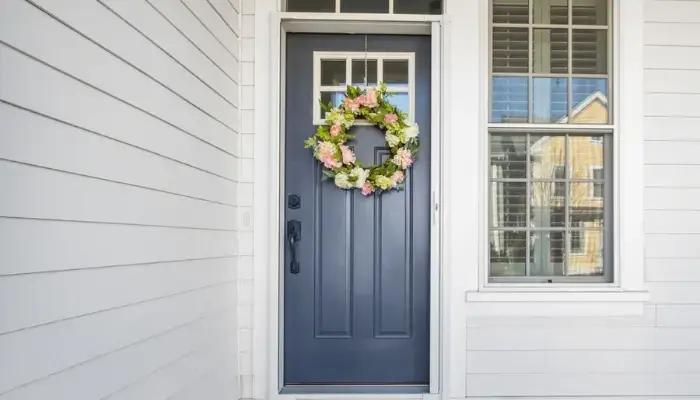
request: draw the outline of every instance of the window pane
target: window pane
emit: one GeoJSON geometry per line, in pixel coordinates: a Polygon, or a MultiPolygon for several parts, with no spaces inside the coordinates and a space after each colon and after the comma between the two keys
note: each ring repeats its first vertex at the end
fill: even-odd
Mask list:
{"type": "Polygon", "coordinates": [[[328,86],[346,86],[346,60],[321,60],[321,85],[328,86]]]}
{"type": "Polygon", "coordinates": [[[390,96],[385,100],[389,103],[400,109],[403,113],[410,114],[410,100],[408,93],[390,93],[390,96]]]}
{"type": "Polygon", "coordinates": [[[490,140],[490,151],[491,165],[490,178],[495,179],[522,179],[526,178],[526,135],[491,135],[490,140]]]}
{"type": "Polygon", "coordinates": [[[508,276],[525,276],[526,272],[526,256],[527,236],[525,231],[492,231],[490,234],[490,276],[495,276],[499,277],[508,276]]]}
{"type": "Polygon", "coordinates": [[[287,11],[296,12],[335,12],[335,0],[287,0],[287,11]]]}
{"type": "Polygon", "coordinates": [[[346,13],[389,13],[389,0],[341,0],[341,4],[340,11],[346,13]]]}
{"type": "Polygon", "coordinates": [[[510,23],[525,24],[529,23],[529,9],[528,0],[492,0],[492,9],[493,23],[510,23]]]}
{"type": "Polygon", "coordinates": [[[570,251],[567,260],[566,276],[603,276],[604,272],[603,262],[604,238],[603,230],[583,230],[581,231],[570,231],[570,251]]]}
{"type": "Polygon", "coordinates": [[[514,28],[494,27],[493,30],[492,52],[493,56],[492,65],[493,72],[516,73],[528,73],[528,28],[514,28]]]}
{"type": "MultiPolygon", "coordinates": [[[[353,85],[364,85],[365,73],[365,60],[363,59],[361,60],[352,60],[352,80],[353,85]]],[[[377,77],[377,60],[371,60],[367,59],[367,82],[368,86],[375,86],[378,84],[377,77]]]]}
{"type": "Polygon", "coordinates": [[[491,226],[496,227],[526,227],[526,207],[527,185],[525,182],[491,182],[491,226]]]}
{"type": "Polygon", "coordinates": [[[535,24],[568,24],[568,4],[566,0],[533,0],[533,19],[535,24]]]}
{"type": "Polygon", "coordinates": [[[529,226],[534,228],[565,227],[565,207],[564,194],[559,185],[565,190],[566,183],[562,182],[531,182],[530,211],[530,222],[529,226]]]}
{"type": "Polygon", "coordinates": [[[534,123],[565,123],[568,112],[568,80],[565,78],[533,78],[533,102],[532,109],[534,123]]]}
{"type": "Polygon", "coordinates": [[[549,180],[554,179],[564,179],[566,176],[566,145],[565,136],[542,136],[532,135],[530,138],[530,165],[532,178],[549,180]]]}
{"type": "Polygon", "coordinates": [[[572,182],[570,185],[569,208],[569,222],[573,228],[575,226],[586,228],[602,228],[604,225],[604,201],[602,197],[595,197],[595,184],[591,182],[572,182]]]}
{"type": "Polygon", "coordinates": [[[607,74],[608,50],[607,41],[608,37],[607,30],[592,30],[574,29],[572,32],[572,72],[575,74],[607,74]]]}
{"type": "MultiPolygon", "coordinates": [[[[321,92],[321,100],[324,105],[331,103],[332,107],[337,107],[341,104],[343,99],[345,96],[345,92],[321,92]]],[[[322,119],[325,119],[325,113],[327,112],[322,109],[320,114],[322,119]]]]}
{"type": "Polygon", "coordinates": [[[532,46],[533,52],[533,58],[532,63],[534,73],[560,73],[564,74],[568,72],[568,29],[533,29],[533,42],[532,46]]]}
{"type": "Polygon", "coordinates": [[[585,136],[569,136],[569,149],[571,164],[571,179],[593,179],[591,171],[595,168],[601,168],[604,164],[604,148],[602,144],[592,140],[595,137],[585,136]]]}
{"type": "Polygon", "coordinates": [[[603,124],[608,123],[608,105],[609,103],[607,95],[608,79],[586,78],[572,78],[572,96],[573,100],[572,123],[585,124],[589,123],[596,124],[603,124]]]}
{"type": "Polygon", "coordinates": [[[383,81],[389,86],[408,86],[409,70],[409,64],[408,60],[383,60],[383,81]]]}
{"type": "Polygon", "coordinates": [[[492,94],[491,99],[492,103],[491,118],[491,122],[512,123],[519,123],[528,122],[528,77],[505,77],[495,76],[492,80],[492,94]]]}
{"type": "Polygon", "coordinates": [[[401,14],[442,14],[442,0],[394,0],[394,13],[401,14]]]}
{"type": "Polygon", "coordinates": [[[573,16],[573,25],[607,25],[608,21],[607,13],[608,9],[608,0],[573,0],[572,4],[573,8],[572,12],[573,16]]]}
{"type": "Polygon", "coordinates": [[[536,231],[530,233],[530,276],[561,276],[564,274],[565,232],[561,231],[536,231]]]}

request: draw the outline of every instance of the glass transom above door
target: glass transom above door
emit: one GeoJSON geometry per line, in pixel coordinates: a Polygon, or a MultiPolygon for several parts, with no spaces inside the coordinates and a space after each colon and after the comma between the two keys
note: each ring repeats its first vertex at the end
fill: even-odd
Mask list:
{"type": "MultiPolygon", "coordinates": [[[[314,106],[313,120],[315,125],[325,125],[325,115],[319,104],[319,99],[325,104],[331,103],[334,107],[340,105],[344,97],[348,85],[363,87],[372,87],[384,82],[391,95],[387,100],[392,104],[408,115],[410,121],[414,113],[415,57],[414,53],[372,52],[331,52],[315,51],[314,56],[314,96],[313,100],[314,106]]],[[[358,119],[357,124],[365,123],[358,119]]]]}
{"type": "Polygon", "coordinates": [[[286,0],[286,11],[295,12],[318,12],[341,13],[373,13],[396,14],[442,14],[442,0],[286,0]]]}

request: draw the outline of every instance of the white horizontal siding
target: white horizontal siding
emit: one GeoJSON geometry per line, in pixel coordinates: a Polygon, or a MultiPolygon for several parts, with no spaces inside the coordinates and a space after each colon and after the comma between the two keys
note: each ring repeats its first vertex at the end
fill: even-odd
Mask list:
{"type": "MultiPolygon", "coordinates": [[[[240,41],[236,33],[240,14],[229,1],[99,1],[5,0],[0,3],[0,183],[0,305],[0,327],[0,399],[162,399],[239,398],[238,293],[237,267],[239,243],[250,249],[250,219],[238,201],[241,175],[240,41]],[[240,220],[247,226],[239,238],[240,220]],[[180,15],[176,22],[166,16],[180,15]]],[[[251,207],[253,189],[241,186],[241,198],[251,207]]],[[[251,275],[249,256],[243,273],[251,275]]]]}
{"type": "Polygon", "coordinates": [[[645,41],[645,132],[645,159],[645,213],[645,276],[652,300],[639,317],[609,318],[524,318],[470,317],[467,322],[467,395],[473,397],[615,397],[632,398],[636,396],[665,398],[680,396],[700,397],[700,249],[700,129],[700,1],[670,0],[640,0],[646,10],[645,41]]]}

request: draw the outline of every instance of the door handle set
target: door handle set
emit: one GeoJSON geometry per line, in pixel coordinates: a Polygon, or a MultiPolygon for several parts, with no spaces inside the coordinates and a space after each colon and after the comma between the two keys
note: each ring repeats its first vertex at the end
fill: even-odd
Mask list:
{"type": "Polygon", "coordinates": [[[301,240],[301,221],[297,220],[289,220],[287,223],[287,239],[289,247],[291,260],[290,263],[290,274],[298,274],[300,271],[300,266],[298,261],[296,252],[297,248],[296,244],[301,240]]]}

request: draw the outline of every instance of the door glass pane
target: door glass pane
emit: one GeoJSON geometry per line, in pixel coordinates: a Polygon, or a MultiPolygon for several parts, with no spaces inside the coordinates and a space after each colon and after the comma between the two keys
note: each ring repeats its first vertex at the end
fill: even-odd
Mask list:
{"type": "Polygon", "coordinates": [[[387,86],[408,86],[409,79],[409,64],[408,60],[383,60],[383,79],[387,86]]]}
{"type": "Polygon", "coordinates": [[[556,73],[565,74],[568,70],[568,29],[533,29],[533,71],[536,73],[556,73]]]}
{"type": "Polygon", "coordinates": [[[533,20],[535,24],[568,24],[568,7],[567,0],[533,0],[533,20]]]}
{"type": "Polygon", "coordinates": [[[608,53],[607,44],[607,30],[594,30],[574,29],[572,32],[572,72],[575,74],[607,74],[608,53]]]}
{"type": "Polygon", "coordinates": [[[491,182],[491,225],[494,227],[526,227],[526,208],[527,186],[526,182],[491,182]]]}
{"type": "MultiPolygon", "coordinates": [[[[321,101],[324,105],[328,105],[330,103],[332,107],[337,107],[341,104],[343,99],[345,96],[345,92],[321,92],[321,101]]],[[[325,113],[327,112],[321,109],[321,119],[325,119],[325,113]]]]}
{"type": "Polygon", "coordinates": [[[321,85],[328,86],[346,86],[346,60],[321,60],[321,85]]]}
{"type": "Polygon", "coordinates": [[[533,78],[533,103],[532,107],[533,113],[533,122],[538,123],[565,123],[568,112],[568,80],[565,78],[533,78]]]}
{"type": "Polygon", "coordinates": [[[335,0],[287,0],[287,11],[294,12],[335,12],[335,0]]]}
{"type": "Polygon", "coordinates": [[[500,277],[509,276],[525,276],[526,272],[526,267],[527,235],[525,231],[492,231],[490,234],[490,276],[500,277]]]}
{"type": "Polygon", "coordinates": [[[390,96],[386,99],[388,103],[392,104],[396,107],[401,111],[409,115],[410,120],[410,98],[408,93],[390,93],[390,96]]]}
{"type": "Polygon", "coordinates": [[[602,230],[573,230],[569,233],[570,251],[567,259],[566,276],[603,276],[603,266],[604,235],[602,230]]]}
{"type": "Polygon", "coordinates": [[[394,0],[394,13],[399,14],[442,14],[442,0],[394,0]]]}
{"type": "Polygon", "coordinates": [[[572,12],[573,16],[573,25],[607,25],[608,21],[607,10],[608,12],[608,0],[572,0],[572,4],[573,8],[572,12]]]}
{"type": "Polygon", "coordinates": [[[609,117],[609,100],[607,96],[608,90],[608,79],[600,78],[572,78],[572,91],[573,109],[571,113],[571,122],[579,124],[603,124],[608,123],[609,117]]]}
{"type": "Polygon", "coordinates": [[[489,177],[492,179],[525,179],[527,174],[526,169],[526,135],[494,135],[490,135],[490,158],[491,168],[489,177]]]}
{"type": "Polygon", "coordinates": [[[494,76],[492,80],[491,113],[491,122],[512,123],[521,123],[528,122],[528,77],[494,76]]]}
{"type": "Polygon", "coordinates": [[[341,0],[341,12],[346,13],[389,13],[389,0],[341,0]]]}
{"type": "Polygon", "coordinates": [[[525,24],[529,23],[529,5],[528,0],[492,0],[492,9],[493,23],[498,23],[502,24],[506,23],[517,24],[525,24]]]}
{"type": "Polygon", "coordinates": [[[564,275],[565,231],[535,231],[530,233],[529,239],[530,251],[530,276],[560,276],[564,275]]]}
{"type": "MultiPolygon", "coordinates": [[[[361,86],[364,85],[365,71],[365,59],[359,60],[352,60],[352,80],[353,85],[357,85],[361,86]]],[[[374,86],[378,85],[377,78],[377,60],[371,60],[367,59],[367,86],[374,86]]]]}

